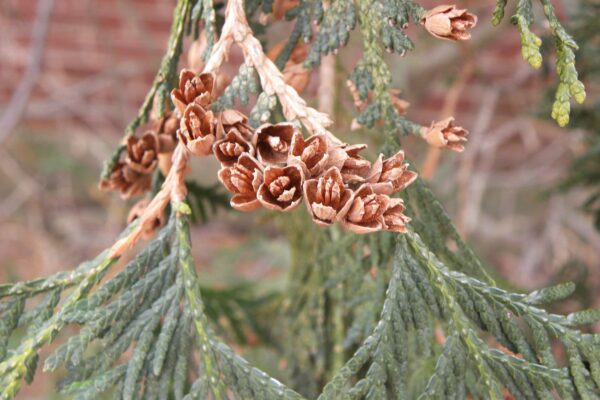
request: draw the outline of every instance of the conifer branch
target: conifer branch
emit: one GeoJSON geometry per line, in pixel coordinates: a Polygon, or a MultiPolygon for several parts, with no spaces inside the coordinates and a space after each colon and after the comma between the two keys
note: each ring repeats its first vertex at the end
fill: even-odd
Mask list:
{"type": "MultiPolygon", "coordinates": [[[[552,107],[552,117],[562,128],[569,123],[571,107],[569,99],[574,98],[576,102],[580,104],[584,102],[586,97],[584,85],[578,78],[578,73],[575,66],[575,51],[578,47],[574,40],[565,30],[558,18],[551,0],[540,0],[554,40],[556,49],[556,70],[559,80],[555,96],[555,101],[552,107]]],[[[534,19],[532,0],[518,0],[515,14],[511,20],[517,26],[521,36],[522,56],[533,68],[540,68],[543,62],[540,50],[543,41],[534,33],[529,28],[534,19]]],[[[504,17],[504,11],[508,0],[497,0],[492,19],[493,25],[498,25],[504,17]]]]}
{"type": "MultiPolygon", "coordinates": [[[[502,398],[506,390],[519,398],[549,398],[556,392],[563,398],[595,398],[600,384],[600,336],[581,332],[577,327],[600,320],[599,311],[586,310],[563,316],[545,311],[540,305],[570,295],[573,286],[563,285],[523,295],[497,288],[474,253],[460,237],[442,207],[422,181],[416,181],[406,193],[414,220],[404,236],[385,231],[359,236],[334,228],[324,230],[290,219],[290,234],[296,255],[290,274],[290,285],[283,308],[290,346],[286,355],[296,388],[319,400],[405,398],[412,392],[411,366],[422,361],[427,378],[415,398],[502,398]],[[552,341],[559,341],[565,349],[569,365],[560,367],[552,352],[552,341]],[[435,341],[436,323],[448,334],[448,339],[435,341]]],[[[211,302],[220,302],[214,291],[202,288],[193,263],[189,222],[193,210],[185,203],[188,192],[185,179],[190,151],[181,140],[173,151],[171,167],[160,188],[136,222],[131,225],[111,248],[69,273],[59,273],[48,278],[0,286],[0,378],[3,398],[14,398],[24,381],[31,381],[36,369],[40,350],[71,323],[81,328],[47,357],[43,368],[50,371],[64,365],[68,371],[58,390],[78,398],[96,398],[110,389],[116,398],[176,398],[305,399],[302,395],[251,365],[216,336],[214,328],[224,330],[211,302]],[[170,204],[173,213],[155,238],[114,276],[102,280],[118,259],[147,232],[170,204]],[[27,327],[26,337],[10,350],[8,344],[14,330],[27,327]],[[39,293],[46,297],[29,311],[26,302],[39,293]],[[196,350],[201,365],[195,368],[196,350]],[[130,348],[130,358],[120,357],[130,348]],[[66,288],[71,291],[60,301],[66,288]]],[[[402,53],[413,46],[401,30],[410,18],[420,21],[425,11],[410,0],[359,0],[356,4],[333,1],[328,9],[318,0],[312,9],[322,29],[317,36],[312,60],[343,45],[356,19],[363,35],[365,58],[352,75],[362,98],[372,90],[375,102],[363,112],[385,121],[388,150],[397,150],[393,129],[408,132],[421,128],[392,111],[389,90],[390,72],[383,58],[383,47],[402,53]],[[337,27],[335,41],[325,43],[323,37],[337,27]]],[[[263,90],[255,106],[253,122],[266,121],[278,100],[288,121],[299,120],[311,135],[324,135],[335,149],[344,143],[328,130],[330,117],[310,107],[284,79],[279,67],[289,54],[274,63],[267,58],[247,19],[246,10],[272,11],[271,1],[251,3],[246,9],[243,0],[229,0],[219,40],[208,48],[205,72],[217,71],[235,43],[243,49],[245,63],[222,99],[225,105],[257,88],[256,74],[263,90]]],[[[160,100],[170,84],[184,35],[191,33],[201,17],[211,44],[217,29],[215,10],[211,0],[181,0],[176,9],[170,45],[158,75],[131,131],[146,119],[155,96],[160,100]]],[[[536,42],[528,28],[531,23],[531,0],[518,0],[516,23],[528,41],[527,56],[536,61],[536,42]]],[[[289,45],[307,34],[310,1],[302,0],[294,13],[298,19],[289,45]]],[[[575,48],[559,23],[549,2],[541,0],[559,46],[575,48]]],[[[499,21],[506,1],[498,1],[495,18],[499,21]]],[[[579,93],[569,70],[569,90],[579,93]]],[[[573,64],[565,49],[560,57],[567,65],[573,64]]],[[[207,204],[219,204],[220,197],[214,192],[207,204]]],[[[474,18],[468,14],[465,21],[473,24],[474,18]]],[[[451,131],[456,137],[462,128],[451,131]]]]}

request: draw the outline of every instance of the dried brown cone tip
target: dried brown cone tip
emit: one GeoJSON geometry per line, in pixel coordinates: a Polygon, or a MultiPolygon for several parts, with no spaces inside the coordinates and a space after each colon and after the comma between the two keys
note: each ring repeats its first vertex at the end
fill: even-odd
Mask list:
{"type": "Polygon", "coordinates": [[[462,127],[454,125],[454,117],[449,117],[438,122],[432,122],[431,127],[421,127],[421,135],[430,145],[441,148],[446,148],[458,152],[464,151],[464,147],[463,142],[467,142],[468,131],[462,127]]]}
{"type": "Polygon", "coordinates": [[[234,164],[238,161],[240,156],[244,153],[254,155],[254,148],[250,142],[244,138],[238,130],[234,129],[228,132],[223,139],[216,141],[213,146],[213,152],[218,161],[224,166],[230,166],[234,164]]]}
{"type": "Polygon", "coordinates": [[[255,145],[258,159],[265,164],[272,164],[285,163],[288,158],[291,141],[295,131],[294,125],[290,123],[280,123],[275,125],[269,124],[263,125],[257,129],[255,137],[255,145]]]}
{"type": "Polygon", "coordinates": [[[371,163],[358,154],[362,151],[367,148],[367,144],[357,144],[353,145],[344,145],[330,149],[328,166],[335,166],[340,170],[344,180],[347,184],[360,183],[364,182],[371,169],[371,163]]]}
{"type": "Polygon", "coordinates": [[[367,180],[371,185],[375,192],[388,195],[403,190],[413,182],[417,177],[417,173],[409,170],[409,164],[404,162],[404,153],[402,150],[385,160],[383,160],[383,155],[380,155],[374,164],[367,180]]]}
{"type": "Polygon", "coordinates": [[[314,222],[322,226],[327,226],[344,218],[351,204],[353,192],[345,186],[342,176],[338,168],[332,167],[318,178],[305,181],[303,189],[306,206],[314,222]]]}
{"type": "Polygon", "coordinates": [[[231,165],[236,162],[240,155],[245,152],[255,156],[255,149],[252,143],[254,136],[254,129],[249,125],[247,116],[237,110],[227,109],[217,114],[216,123],[216,136],[219,140],[213,144],[213,152],[222,165],[231,165]]]}
{"type": "Polygon", "coordinates": [[[302,199],[302,187],[304,178],[302,169],[296,165],[292,165],[281,167],[274,165],[269,165],[264,172],[264,181],[258,190],[257,197],[261,204],[266,208],[279,211],[288,211],[299,205],[302,199]]]}
{"type": "MultiPolygon", "coordinates": [[[[295,89],[299,93],[305,90],[310,81],[310,69],[305,68],[303,64],[308,54],[310,46],[302,41],[299,41],[292,51],[289,58],[282,71],[284,81],[295,89]]],[[[273,61],[275,61],[284,48],[288,41],[283,41],[278,43],[269,50],[267,57],[273,61]]]]}
{"type": "Polygon", "coordinates": [[[324,135],[315,135],[305,140],[301,132],[296,131],[292,138],[288,163],[293,164],[297,164],[301,166],[307,178],[318,176],[324,169],[329,159],[327,142],[324,135]]]}
{"type": "Polygon", "coordinates": [[[255,130],[249,125],[247,116],[237,110],[229,109],[225,109],[217,115],[217,138],[221,139],[226,136],[226,134],[233,130],[239,132],[244,139],[251,140],[255,130]]]}
{"type": "Polygon", "coordinates": [[[124,162],[117,162],[114,167],[108,178],[102,179],[99,183],[99,189],[105,191],[118,191],[121,193],[121,197],[125,199],[137,196],[142,194],[149,190],[151,186],[151,175],[147,174],[141,174],[133,170],[124,162]]]}
{"type": "Polygon", "coordinates": [[[205,156],[210,154],[212,150],[212,146],[215,141],[215,118],[212,111],[207,111],[201,106],[195,103],[191,103],[186,108],[180,123],[180,127],[177,133],[180,141],[185,144],[188,150],[193,154],[199,156],[205,156]]]}
{"type": "Polygon", "coordinates": [[[407,224],[411,221],[409,217],[403,214],[405,208],[403,200],[399,198],[390,198],[390,202],[387,208],[383,214],[383,222],[385,230],[393,231],[401,233],[407,233],[407,224]]]}
{"type": "Polygon", "coordinates": [[[348,211],[342,221],[343,226],[354,233],[361,234],[369,233],[381,230],[385,228],[383,215],[389,207],[391,200],[388,195],[378,194],[375,192],[370,184],[363,184],[355,193],[348,211]]]}
{"type": "Polygon", "coordinates": [[[218,173],[218,177],[221,182],[230,192],[234,194],[230,202],[231,206],[236,209],[242,211],[251,211],[260,207],[260,203],[257,198],[257,192],[263,181],[263,168],[260,162],[251,155],[247,153],[243,153],[235,164],[228,167],[224,165],[218,173]]]}
{"type": "Polygon", "coordinates": [[[174,112],[167,112],[163,117],[155,120],[153,128],[157,135],[158,141],[158,164],[161,171],[164,176],[167,175],[172,163],[172,153],[177,143],[177,130],[181,120],[176,116],[174,112]]]}
{"type": "Polygon", "coordinates": [[[150,131],[140,137],[132,136],[128,137],[127,142],[127,154],[125,161],[128,167],[140,174],[151,174],[157,166],[158,162],[157,156],[159,151],[159,144],[157,135],[150,131]]]}
{"type": "Polygon", "coordinates": [[[177,129],[179,128],[180,120],[173,112],[166,112],[164,116],[155,120],[154,119],[153,129],[157,135],[159,144],[159,153],[171,153],[175,148],[177,140],[177,129]]]}
{"type": "Polygon", "coordinates": [[[184,113],[188,105],[194,103],[206,108],[213,101],[213,92],[215,84],[215,75],[212,73],[203,73],[197,74],[189,69],[184,69],[180,72],[179,83],[179,88],[172,91],[171,96],[173,103],[180,113],[184,113]]]}
{"type": "Polygon", "coordinates": [[[457,9],[455,5],[441,5],[427,11],[421,19],[421,23],[429,33],[438,38],[442,39],[455,41],[460,40],[467,40],[471,38],[470,30],[477,24],[477,17],[466,10],[457,9]]]}
{"type": "MultiPolygon", "coordinates": [[[[165,225],[166,219],[164,213],[160,213],[157,217],[143,227],[142,236],[146,239],[153,237],[157,230],[165,225]]],[[[150,202],[150,199],[146,198],[141,200],[134,204],[129,213],[127,219],[128,224],[141,217],[148,206],[150,202]]]]}

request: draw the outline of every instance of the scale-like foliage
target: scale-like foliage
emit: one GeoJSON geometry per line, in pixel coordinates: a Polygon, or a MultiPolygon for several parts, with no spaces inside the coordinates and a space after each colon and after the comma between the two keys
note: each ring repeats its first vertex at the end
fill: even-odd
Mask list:
{"type": "MultiPolygon", "coordinates": [[[[570,99],[574,98],[577,103],[583,103],[586,97],[584,85],[578,78],[578,73],[575,66],[575,55],[574,51],[578,50],[578,45],[563,27],[558,19],[553,5],[550,0],[540,0],[545,15],[550,26],[556,49],[556,70],[559,80],[552,109],[552,117],[561,126],[565,126],[569,123],[570,105],[570,99]]],[[[534,20],[533,0],[516,0],[516,12],[511,21],[517,26],[521,36],[522,56],[533,68],[540,68],[542,64],[542,55],[540,49],[543,41],[529,29],[534,20]]],[[[498,0],[493,15],[493,22],[496,26],[503,18],[507,0],[498,0]]]]}
{"type": "MultiPolygon", "coordinates": [[[[283,218],[293,254],[285,293],[258,295],[251,284],[216,289],[202,286],[193,263],[190,222],[204,222],[228,201],[219,189],[186,181],[188,203],[172,198],[170,218],[154,239],[122,266],[113,248],[72,270],[29,281],[0,285],[0,388],[3,398],[15,398],[24,380],[29,382],[35,373],[42,347],[58,339],[63,332],[68,335],[42,363],[48,372],[63,366],[67,371],[57,387],[61,394],[83,399],[109,398],[182,399],[366,399],[421,398],[426,399],[503,398],[507,391],[518,399],[598,398],[600,383],[600,336],[577,329],[600,320],[600,312],[588,309],[565,316],[550,313],[542,307],[570,296],[575,286],[567,283],[525,294],[498,289],[473,250],[462,240],[438,200],[424,182],[416,180],[404,194],[412,221],[406,235],[383,232],[361,236],[343,232],[337,227],[322,229],[295,212],[283,218]],[[270,345],[285,360],[289,387],[252,365],[224,342],[246,345],[249,331],[270,345]],[[555,346],[564,348],[565,361],[556,356],[555,346]]],[[[402,31],[410,20],[418,22],[425,10],[411,0],[379,0],[335,1],[302,0],[285,16],[295,22],[291,34],[275,64],[282,69],[298,41],[312,39],[311,21],[319,26],[306,65],[317,65],[321,55],[336,51],[346,43],[353,28],[358,24],[363,41],[364,55],[351,76],[361,98],[371,101],[357,119],[369,127],[382,120],[385,128],[385,151],[397,151],[397,133],[418,133],[420,126],[400,116],[392,106],[389,90],[390,71],[383,57],[384,49],[402,54],[414,46],[402,31]]],[[[214,34],[220,29],[219,9],[209,0],[180,0],[176,9],[169,47],[148,97],[126,135],[147,119],[155,96],[161,107],[172,84],[184,34],[198,35],[201,20],[208,39],[207,58],[215,47],[214,34]]],[[[280,116],[278,97],[257,79],[258,65],[243,64],[217,103],[215,109],[248,103],[253,95],[258,95],[249,119],[254,127],[280,116]]],[[[573,64],[574,43],[558,23],[550,2],[541,0],[557,41],[560,83],[575,97],[582,96],[573,64]]],[[[518,0],[515,21],[521,31],[525,58],[533,64],[538,63],[539,41],[529,29],[533,18],[531,1],[518,0]]],[[[273,10],[273,2],[256,0],[245,2],[246,15],[273,10]]],[[[558,122],[565,122],[565,93],[554,103],[558,122]]],[[[500,22],[507,1],[498,1],[493,21],[500,22]]],[[[134,222],[120,237],[127,238],[139,222],[134,222]]]]}
{"type": "MultiPolygon", "coordinates": [[[[583,205],[584,209],[594,215],[596,228],[600,231],[600,174],[598,174],[600,167],[600,101],[596,98],[592,103],[576,106],[572,111],[571,125],[575,128],[579,128],[588,132],[585,138],[586,151],[577,157],[571,165],[569,175],[559,184],[558,189],[563,190],[581,187],[588,189],[590,193],[583,205]]],[[[582,2],[581,7],[569,22],[568,26],[580,48],[580,52],[584,57],[578,69],[580,77],[591,81],[600,77],[600,59],[598,55],[598,47],[597,43],[600,38],[600,26],[597,22],[597,17],[600,12],[600,4],[587,0],[582,2]]]]}

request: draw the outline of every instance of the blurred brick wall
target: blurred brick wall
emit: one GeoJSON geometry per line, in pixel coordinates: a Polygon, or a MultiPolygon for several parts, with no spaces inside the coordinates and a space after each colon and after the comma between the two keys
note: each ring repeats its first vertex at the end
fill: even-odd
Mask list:
{"type": "MultiPolygon", "coordinates": [[[[29,102],[24,122],[37,124],[48,123],[57,119],[67,119],[98,131],[121,131],[135,113],[148,89],[166,47],[175,0],[55,0],[46,41],[41,74],[32,97],[29,102]]],[[[31,32],[36,17],[38,1],[33,0],[3,0],[0,4],[0,26],[2,30],[0,37],[0,110],[4,109],[22,77],[29,59],[31,32]]]]}

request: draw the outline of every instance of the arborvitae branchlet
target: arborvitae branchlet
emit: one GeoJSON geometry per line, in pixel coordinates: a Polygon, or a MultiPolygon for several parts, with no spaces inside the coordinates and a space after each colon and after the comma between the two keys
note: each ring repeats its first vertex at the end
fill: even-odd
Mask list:
{"type": "MultiPolygon", "coordinates": [[[[103,176],[106,188],[122,190],[141,176],[152,195],[112,247],[74,269],[36,280],[0,285],[0,388],[3,398],[15,398],[24,380],[30,382],[37,368],[41,349],[54,340],[61,342],[44,361],[43,370],[67,369],[58,389],[63,394],[85,399],[106,395],[112,398],[287,399],[503,398],[509,393],[517,398],[597,398],[600,387],[600,337],[576,329],[600,319],[600,311],[586,310],[565,316],[548,313],[542,306],[569,297],[575,286],[566,283],[524,295],[497,288],[472,249],[463,241],[432,191],[408,167],[396,141],[398,134],[418,134],[432,145],[461,151],[467,132],[448,119],[424,128],[406,118],[390,87],[390,71],[383,58],[384,49],[403,54],[414,46],[403,31],[409,22],[421,24],[437,38],[467,39],[476,17],[448,5],[429,12],[411,0],[366,0],[228,1],[223,11],[208,0],[178,0],[169,45],[148,96],[125,134],[130,146],[120,146],[107,163],[103,176]],[[284,227],[294,253],[286,292],[273,296],[258,296],[250,285],[216,289],[203,286],[197,277],[191,251],[190,222],[203,223],[229,202],[221,186],[207,187],[185,181],[189,156],[214,154],[222,164],[221,180],[234,195],[233,207],[247,211],[261,206],[284,211],[305,200],[309,212],[286,215],[284,227]],[[363,147],[346,145],[328,130],[329,117],[307,106],[281,73],[299,40],[310,41],[315,20],[319,27],[303,69],[319,64],[320,55],[339,51],[355,28],[363,38],[364,56],[349,78],[361,109],[356,121],[365,126],[384,125],[386,155],[371,163],[357,154],[363,147]],[[249,364],[226,343],[246,344],[252,336],[271,344],[285,362],[284,384],[249,364]],[[251,29],[260,13],[293,19],[294,28],[272,64],[251,29]],[[185,35],[199,36],[202,29],[206,38],[205,74],[184,71],[178,83],[176,70],[185,35]],[[234,41],[244,50],[246,61],[226,88],[219,88],[218,69],[234,41]],[[129,247],[156,231],[154,239],[111,277],[103,279],[129,247]],[[253,94],[259,94],[248,118],[232,109],[238,99],[246,105],[253,94]],[[154,131],[136,136],[137,128],[149,119],[153,105],[157,105],[154,131]],[[567,364],[555,359],[552,345],[564,347],[567,364]],[[70,336],[60,334],[71,324],[81,328],[70,336]],[[171,164],[159,158],[165,153],[172,154],[171,164]],[[175,109],[167,103],[172,92],[175,109]],[[388,197],[398,191],[404,198],[388,197]],[[305,139],[300,126],[312,137],[305,139]]],[[[540,0],[556,41],[559,82],[552,116],[562,125],[568,120],[570,96],[582,101],[585,93],[574,68],[575,42],[560,25],[549,0],[540,0]]],[[[535,67],[541,65],[540,41],[529,29],[533,19],[532,0],[518,0],[513,20],[521,34],[524,58],[535,67]]],[[[494,11],[494,24],[502,19],[507,1],[501,0],[494,11]]]]}

